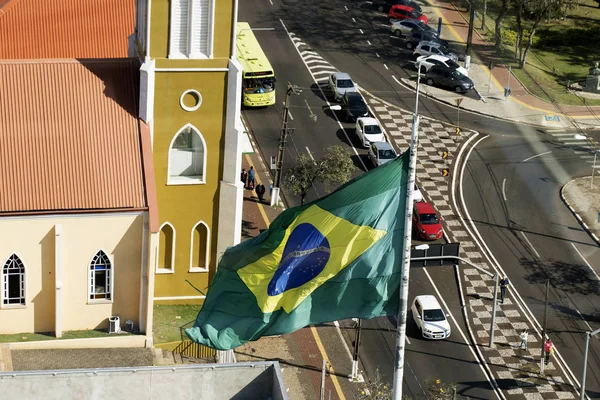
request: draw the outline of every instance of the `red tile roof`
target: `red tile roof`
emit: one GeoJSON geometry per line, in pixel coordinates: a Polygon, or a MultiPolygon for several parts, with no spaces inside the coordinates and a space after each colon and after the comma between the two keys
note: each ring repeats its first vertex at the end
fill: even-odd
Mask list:
{"type": "Polygon", "coordinates": [[[135,0],[14,0],[10,1],[0,0],[0,59],[35,59],[58,58],[127,58],[128,36],[134,32],[135,12],[135,0]]]}
{"type": "Polygon", "coordinates": [[[138,66],[134,59],[86,61],[64,60],[28,62],[0,62],[0,98],[2,102],[0,109],[0,213],[114,209],[141,209],[147,207],[144,190],[139,124],[136,115],[138,66]]]}

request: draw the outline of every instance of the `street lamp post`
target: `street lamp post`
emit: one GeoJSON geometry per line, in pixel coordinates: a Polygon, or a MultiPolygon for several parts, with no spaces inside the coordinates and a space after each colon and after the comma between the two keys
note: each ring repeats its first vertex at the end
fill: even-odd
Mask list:
{"type": "Polygon", "coordinates": [[[237,33],[236,38],[240,36],[244,31],[273,31],[276,29],[272,27],[268,27],[266,28],[246,28],[241,30],[237,33]]]}
{"type": "Polygon", "coordinates": [[[289,101],[292,94],[298,94],[302,92],[289,82],[287,85],[286,98],[284,104],[283,118],[280,139],[276,161],[276,165],[270,203],[271,206],[278,204],[280,195],[280,189],[281,179],[286,138],[288,133],[289,101]]]}
{"type": "Polygon", "coordinates": [[[588,355],[589,345],[590,338],[598,333],[600,333],[600,329],[598,329],[594,331],[590,331],[586,332],[586,338],[584,355],[583,366],[583,371],[581,381],[580,400],[584,400],[585,398],[586,371],[587,369],[587,359],[588,355]]]}

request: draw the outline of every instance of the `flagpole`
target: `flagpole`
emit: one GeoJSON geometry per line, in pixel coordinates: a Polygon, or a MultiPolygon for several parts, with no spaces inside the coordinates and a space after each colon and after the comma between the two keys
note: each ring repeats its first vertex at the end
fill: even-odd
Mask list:
{"type": "Polygon", "coordinates": [[[418,73],[417,74],[416,97],[412,128],[409,164],[405,211],[404,233],[402,267],[400,277],[399,300],[399,306],[397,318],[395,364],[393,382],[393,400],[402,400],[402,389],[404,370],[404,361],[406,337],[406,327],[408,303],[408,292],[412,228],[412,218],[413,196],[416,172],[419,118],[418,112],[419,96],[419,88],[421,76],[421,68],[420,64],[416,64],[418,73]]]}

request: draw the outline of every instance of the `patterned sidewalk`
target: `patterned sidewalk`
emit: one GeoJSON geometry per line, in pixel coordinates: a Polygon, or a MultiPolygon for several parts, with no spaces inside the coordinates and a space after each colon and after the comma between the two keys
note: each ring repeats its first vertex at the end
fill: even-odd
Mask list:
{"type": "Polygon", "coordinates": [[[0,372],[8,372],[13,371],[12,359],[11,356],[10,349],[8,345],[0,345],[0,372]]]}

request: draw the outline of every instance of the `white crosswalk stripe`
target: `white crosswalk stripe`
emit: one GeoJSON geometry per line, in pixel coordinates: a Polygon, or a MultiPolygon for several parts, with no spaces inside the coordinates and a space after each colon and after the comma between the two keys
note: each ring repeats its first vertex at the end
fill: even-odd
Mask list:
{"type": "Polygon", "coordinates": [[[290,36],[300,55],[316,81],[323,87],[323,83],[328,80],[329,76],[333,73],[338,71],[336,68],[324,59],[315,51],[292,32],[289,32],[290,36]]]}
{"type": "Polygon", "coordinates": [[[578,132],[568,132],[561,130],[554,129],[545,131],[551,136],[553,142],[557,142],[563,146],[571,148],[575,154],[588,163],[593,163],[593,155],[595,151],[600,151],[600,144],[584,133],[578,132]]]}

